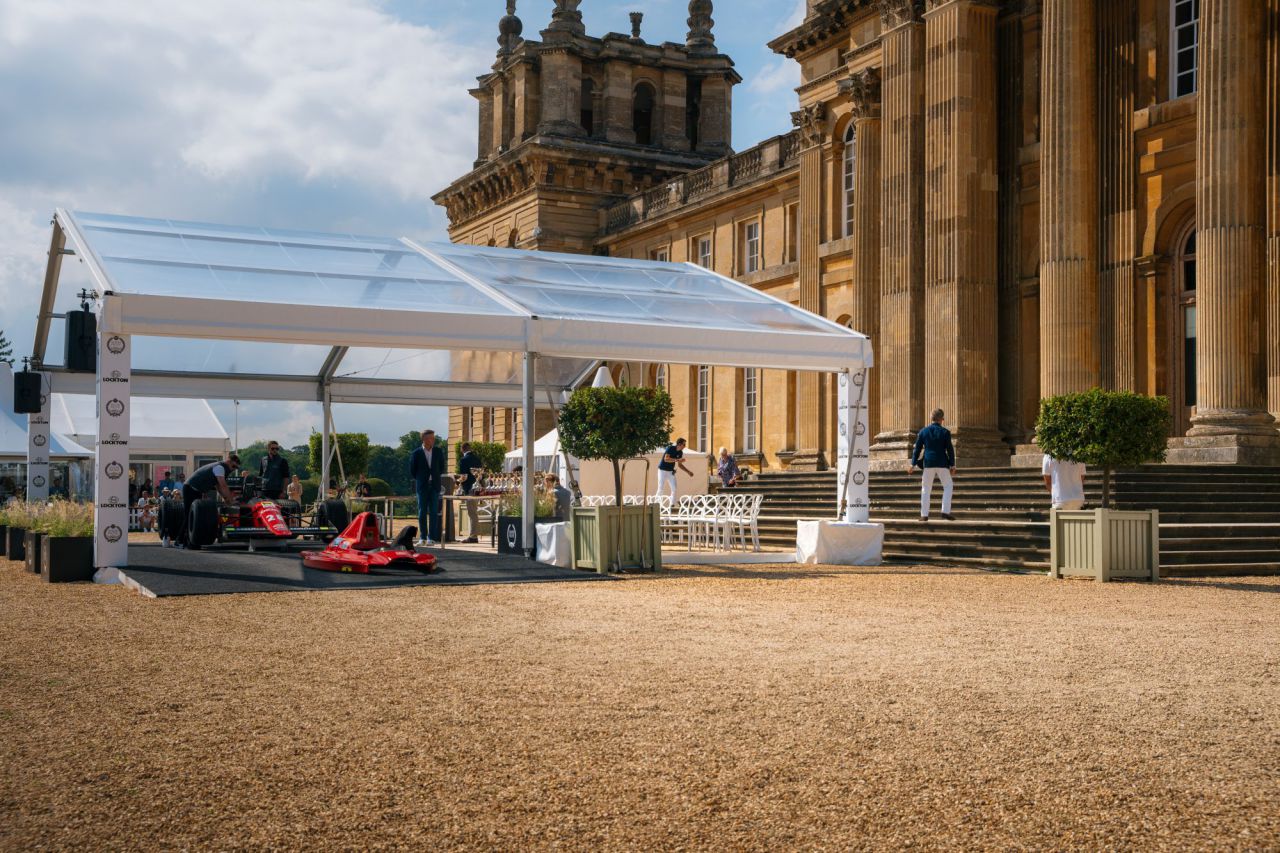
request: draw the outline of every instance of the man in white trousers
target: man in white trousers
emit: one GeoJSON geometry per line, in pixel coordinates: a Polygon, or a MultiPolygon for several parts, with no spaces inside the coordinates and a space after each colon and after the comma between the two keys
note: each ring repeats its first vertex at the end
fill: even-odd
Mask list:
{"type": "Polygon", "coordinates": [[[934,409],[931,424],[919,431],[912,455],[912,471],[922,469],[921,512],[921,521],[927,522],[929,518],[932,487],[935,478],[941,479],[943,486],[942,515],[944,519],[954,520],[951,509],[955,469],[955,454],[950,432],[943,426],[944,414],[942,409],[934,409]]]}
{"type": "Polygon", "coordinates": [[[665,449],[663,457],[658,466],[658,484],[656,496],[662,496],[664,492],[669,492],[671,498],[674,502],[678,497],[675,471],[677,464],[688,476],[693,476],[693,472],[686,468],[682,460],[684,448],[688,445],[683,437],[665,449]]]}
{"type": "Polygon", "coordinates": [[[1067,460],[1059,460],[1045,453],[1042,463],[1042,473],[1046,489],[1050,491],[1053,509],[1077,510],[1082,508],[1085,500],[1084,484],[1085,464],[1067,460]]]}

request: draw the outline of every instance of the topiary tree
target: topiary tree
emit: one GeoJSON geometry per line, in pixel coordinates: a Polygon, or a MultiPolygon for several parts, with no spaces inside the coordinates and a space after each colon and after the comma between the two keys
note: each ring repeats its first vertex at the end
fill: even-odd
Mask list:
{"type": "MultiPolygon", "coordinates": [[[[343,473],[350,478],[367,472],[370,452],[370,443],[367,433],[336,433],[337,444],[341,457],[343,473]]],[[[322,471],[322,435],[314,430],[309,436],[310,466],[316,472],[322,471]]],[[[336,460],[331,469],[331,477],[336,476],[337,467],[336,460]]]]}
{"type": "Polygon", "coordinates": [[[577,389],[561,409],[559,417],[559,436],[562,447],[570,454],[584,460],[607,459],[612,463],[615,480],[615,494],[618,506],[622,505],[622,481],[620,461],[650,452],[666,444],[671,432],[672,403],[669,394],[661,388],[627,386],[577,389]]]}
{"type": "MultiPolygon", "coordinates": [[[[480,460],[482,466],[486,471],[499,472],[503,470],[505,460],[505,456],[509,449],[505,443],[497,442],[469,441],[472,451],[476,453],[480,460]]],[[[461,443],[458,443],[456,451],[457,458],[460,462],[462,454],[461,443]]]]}
{"type": "Polygon", "coordinates": [[[1107,391],[1095,388],[1089,391],[1042,398],[1036,426],[1036,439],[1043,452],[1057,459],[1078,462],[1103,469],[1103,508],[1109,507],[1111,474],[1114,469],[1164,461],[1172,421],[1169,400],[1164,397],[1152,397],[1125,391],[1107,391]]]}

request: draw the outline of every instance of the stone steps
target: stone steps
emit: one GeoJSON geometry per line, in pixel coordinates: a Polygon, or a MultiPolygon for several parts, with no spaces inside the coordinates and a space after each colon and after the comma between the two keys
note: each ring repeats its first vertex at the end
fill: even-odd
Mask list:
{"type": "MultiPolygon", "coordinates": [[[[1171,576],[1280,573],[1280,468],[1239,470],[1210,466],[1151,466],[1115,473],[1112,480],[1113,507],[1160,510],[1162,570],[1171,576]]],[[[887,561],[1044,569],[1048,560],[1048,496],[1038,469],[961,469],[957,476],[952,523],[939,518],[941,488],[936,484],[931,522],[919,522],[919,476],[902,471],[874,473],[871,482],[872,519],[886,524],[884,555],[887,561]]],[[[766,473],[739,487],[740,491],[765,494],[759,525],[763,545],[793,548],[797,520],[836,517],[836,475],[831,471],[805,474],[766,473]]],[[[1086,480],[1087,505],[1096,505],[1101,500],[1101,475],[1094,472],[1086,480]]]]}

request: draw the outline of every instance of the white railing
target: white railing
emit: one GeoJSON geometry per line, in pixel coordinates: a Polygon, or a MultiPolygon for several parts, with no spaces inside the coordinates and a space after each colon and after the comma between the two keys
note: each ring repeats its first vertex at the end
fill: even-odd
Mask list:
{"type": "MultiPolygon", "coordinates": [[[[738,549],[760,551],[758,521],[764,495],[742,493],[684,496],[674,501],[668,496],[623,496],[624,505],[658,504],[660,514],[663,544],[684,545],[688,551],[697,548],[721,551],[738,549]]],[[[616,505],[616,498],[612,495],[583,495],[580,505],[591,507],[616,505]]]]}

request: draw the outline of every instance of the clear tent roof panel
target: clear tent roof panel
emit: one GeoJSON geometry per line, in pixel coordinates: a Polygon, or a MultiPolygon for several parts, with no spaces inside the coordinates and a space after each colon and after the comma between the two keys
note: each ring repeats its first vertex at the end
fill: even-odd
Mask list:
{"type": "Polygon", "coordinates": [[[865,336],[697,265],[526,251],[454,244],[419,244],[407,239],[195,223],[59,210],[55,217],[86,261],[99,291],[114,296],[120,330],[136,336],[134,368],[236,374],[317,377],[335,347],[348,348],[333,377],[364,381],[520,384],[520,352],[539,353],[539,385],[569,387],[598,359],[836,371],[871,366],[871,350],[865,336]]]}

